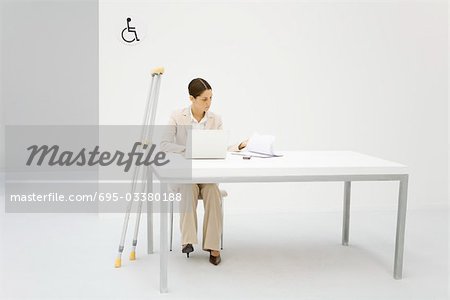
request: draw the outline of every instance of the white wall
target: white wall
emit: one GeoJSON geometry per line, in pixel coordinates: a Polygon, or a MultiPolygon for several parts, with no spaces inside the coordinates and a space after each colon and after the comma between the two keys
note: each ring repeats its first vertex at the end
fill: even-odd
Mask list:
{"type": "MultiPolygon", "coordinates": [[[[278,150],[353,150],[406,164],[410,167],[409,209],[445,205],[448,199],[448,167],[447,38],[447,1],[425,2],[389,1],[377,2],[326,2],[322,3],[286,1],[274,3],[254,2],[222,2],[186,1],[168,2],[142,1],[136,2],[100,1],[100,124],[141,124],[151,68],[162,65],[166,68],[161,88],[157,124],[164,124],[173,109],[189,105],[186,85],[193,77],[203,77],[212,84],[214,94],[212,110],[222,115],[227,129],[231,130],[233,141],[239,141],[255,131],[276,135],[278,150]],[[147,36],[138,46],[128,46],[118,41],[117,34],[129,13],[146,25],[147,36]]],[[[227,205],[227,212],[314,210],[342,210],[342,183],[297,183],[293,184],[224,184],[230,195],[227,205]]],[[[392,209],[396,207],[398,183],[386,182],[374,183],[354,183],[352,194],[352,209],[392,209]]]]}

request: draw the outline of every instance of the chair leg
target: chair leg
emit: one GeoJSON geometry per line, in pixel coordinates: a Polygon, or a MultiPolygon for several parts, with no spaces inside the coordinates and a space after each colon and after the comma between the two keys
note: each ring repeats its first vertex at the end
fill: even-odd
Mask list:
{"type": "Polygon", "coordinates": [[[170,251],[172,251],[173,239],[173,203],[174,202],[170,201],[170,251]]]}

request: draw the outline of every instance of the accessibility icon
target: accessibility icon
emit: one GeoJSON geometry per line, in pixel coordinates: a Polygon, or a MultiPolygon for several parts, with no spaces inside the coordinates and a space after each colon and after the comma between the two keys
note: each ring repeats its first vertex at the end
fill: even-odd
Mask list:
{"type": "Polygon", "coordinates": [[[136,27],[131,27],[130,25],[131,19],[129,16],[126,20],[127,22],[127,26],[122,30],[121,35],[123,41],[127,43],[139,42],[140,40],[138,37],[136,29],[136,27]]]}

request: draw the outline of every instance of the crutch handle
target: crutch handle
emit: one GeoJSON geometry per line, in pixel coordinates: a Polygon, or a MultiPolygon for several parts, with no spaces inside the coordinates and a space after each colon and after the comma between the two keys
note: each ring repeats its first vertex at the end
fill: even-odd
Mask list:
{"type": "Polygon", "coordinates": [[[154,75],[163,74],[164,72],[164,67],[156,67],[158,68],[154,68],[152,71],[152,76],[154,75]]]}

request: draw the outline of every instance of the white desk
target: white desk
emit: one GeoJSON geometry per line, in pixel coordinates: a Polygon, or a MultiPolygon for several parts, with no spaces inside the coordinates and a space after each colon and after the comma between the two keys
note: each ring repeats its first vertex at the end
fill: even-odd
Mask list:
{"type": "MultiPolygon", "coordinates": [[[[170,175],[174,172],[166,173],[164,167],[155,171],[155,176],[161,183],[161,192],[167,191],[167,183],[208,183],[253,182],[311,182],[340,181],[344,182],[343,226],[342,235],[342,245],[348,245],[349,235],[350,199],[351,181],[399,181],[399,194],[394,262],[394,279],[402,279],[402,271],[406,212],[407,202],[408,170],[405,165],[350,151],[285,151],[283,157],[271,158],[258,158],[254,157],[249,160],[244,160],[241,156],[229,154],[225,160],[192,160],[192,177],[186,178],[170,175]]],[[[160,292],[165,294],[168,290],[167,270],[168,256],[168,216],[167,211],[168,202],[161,202],[160,231],[160,292]]],[[[152,210],[151,205],[147,205],[148,227],[149,231],[148,242],[148,253],[152,253],[153,246],[151,233],[152,229],[152,210]]],[[[150,175],[148,183],[152,183],[153,179],[150,175]]]]}

